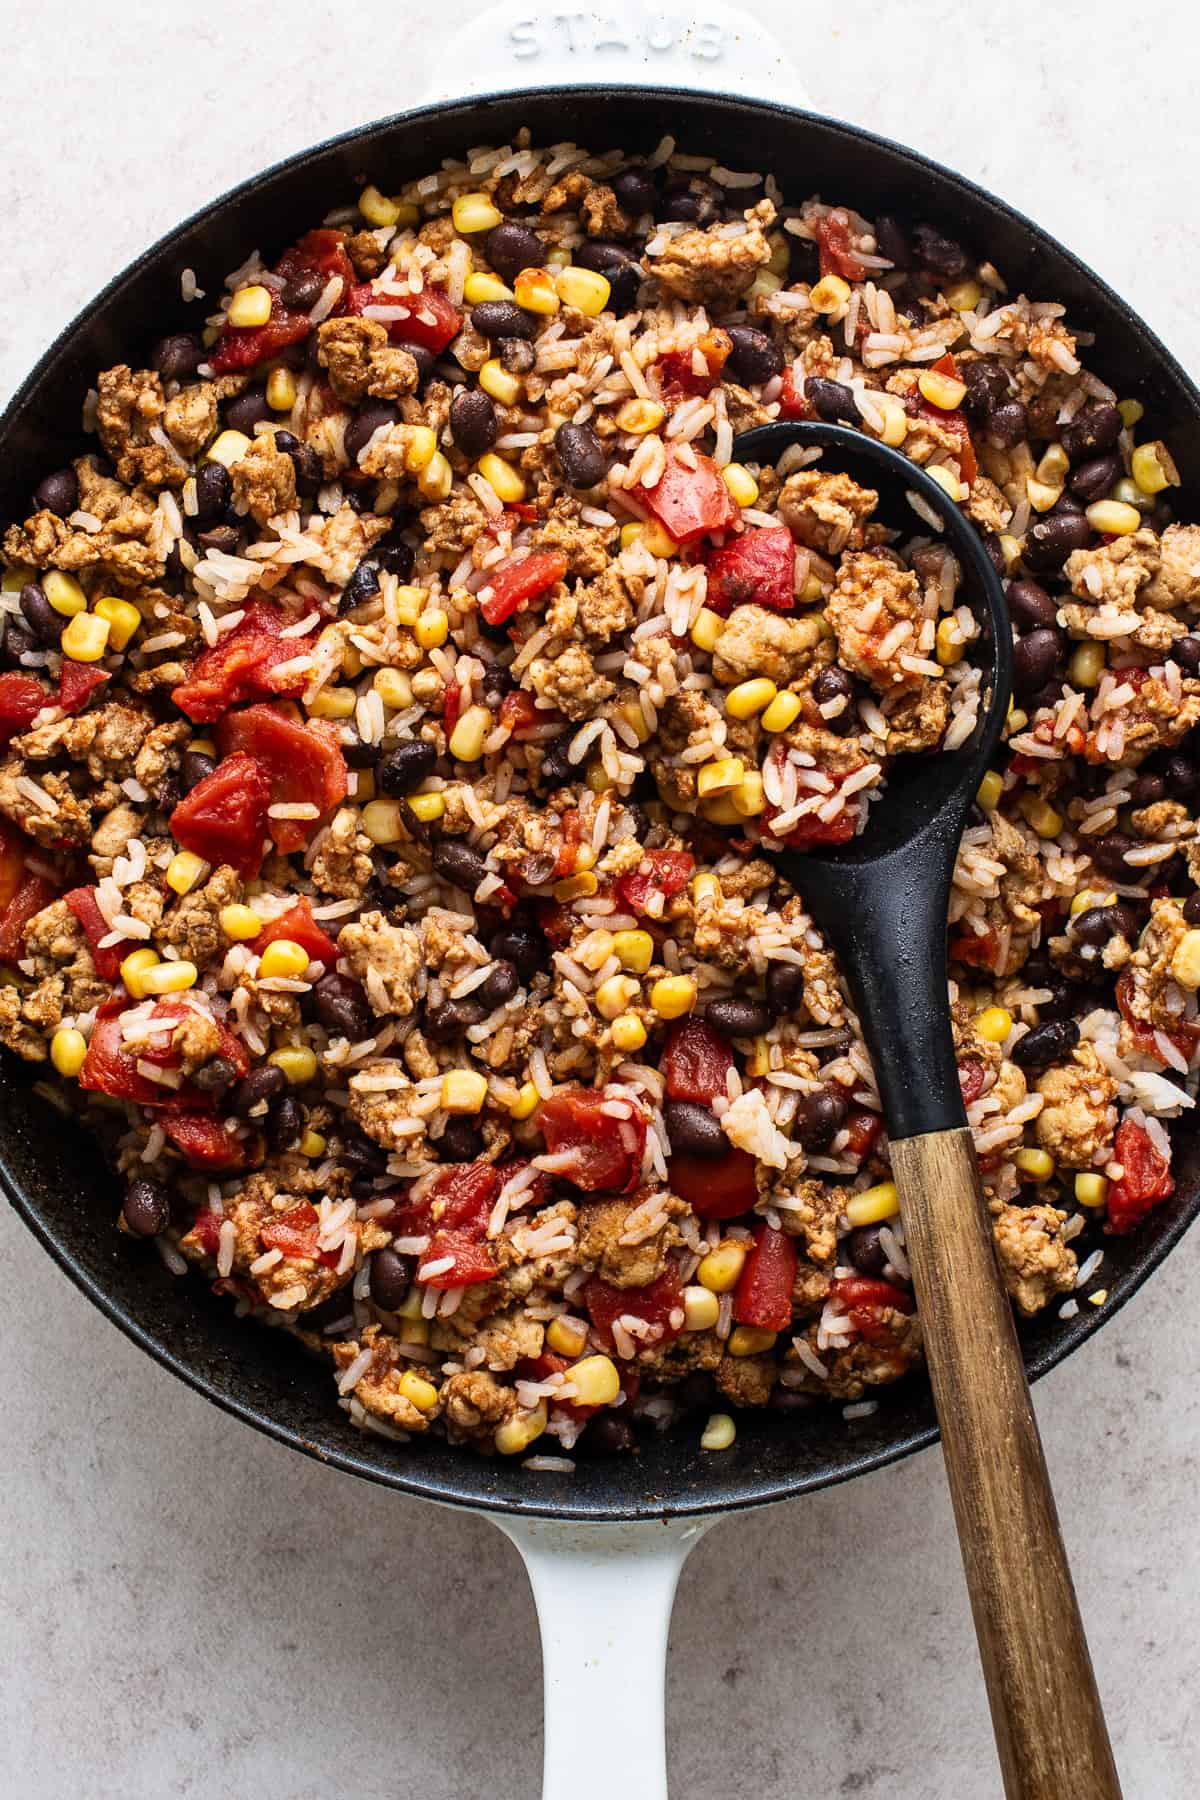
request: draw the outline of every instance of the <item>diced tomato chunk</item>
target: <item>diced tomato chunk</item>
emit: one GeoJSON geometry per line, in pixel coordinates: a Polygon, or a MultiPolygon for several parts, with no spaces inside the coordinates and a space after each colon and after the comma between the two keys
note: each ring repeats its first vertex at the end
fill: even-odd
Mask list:
{"type": "Polygon", "coordinates": [[[616,1117],[605,1111],[607,1103],[604,1092],[569,1086],[555,1092],[541,1102],[536,1117],[550,1153],[571,1158],[556,1173],[584,1191],[629,1192],[639,1180],[646,1137],[646,1120],[641,1110],[630,1106],[629,1118],[616,1117]]]}
{"type": "Polygon", "coordinates": [[[1193,1056],[1200,1033],[1200,1023],[1181,1021],[1179,1026],[1169,1031],[1164,1031],[1137,1017],[1133,1010],[1135,987],[1134,977],[1131,971],[1126,971],[1117,980],[1115,994],[1118,1008],[1128,1027],[1138,1051],[1163,1065],[1164,1058],[1156,1037],[1160,1032],[1188,1061],[1193,1056]]]}
{"type": "Polygon", "coordinates": [[[438,1228],[476,1230],[482,1235],[502,1184],[501,1174],[494,1164],[478,1161],[473,1163],[448,1165],[433,1186],[429,1197],[431,1206],[435,1206],[438,1228]]]}
{"type": "Polygon", "coordinates": [[[811,418],[813,411],[799,385],[793,368],[790,364],[784,371],[778,402],[779,406],[779,418],[787,420],[794,420],[811,418]]]}
{"type": "Polygon", "coordinates": [[[345,248],[346,231],[336,228],[322,227],[308,231],[280,259],[275,272],[287,282],[302,272],[313,271],[329,277],[337,275],[343,279],[347,293],[354,282],[354,267],[345,248]]]}
{"type": "Polygon", "coordinates": [[[40,875],[26,874],[0,915],[0,963],[18,962],[24,954],[25,929],[34,917],[54,900],[56,892],[54,885],[40,875]]]}
{"type": "Polygon", "coordinates": [[[792,1317],[792,1292],[798,1268],[798,1257],[794,1239],[764,1222],[755,1228],[753,1246],[748,1255],[734,1294],[733,1317],[737,1323],[777,1332],[787,1329],[792,1317]]]}
{"type": "Polygon", "coordinates": [[[61,669],[57,704],[65,712],[73,715],[82,711],[96,691],[110,680],[109,673],[64,657],[61,669]]]}
{"type": "Polygon", "coordinates": [[[217,728],[216,738],[223,755],[243,753],[253,758],[268,775],[271,805],[314,805],[319,815],[311,819],[272,818],[269,823],[272,840],[284,855],[304,848],[322,818],[344,799],[348,790],[347,767],[334,726],[319,720],[296,721],[279,707],[263,704],[228,713],[217,728]]]}
{"type": "Polygon", "coordinates": [[[715,1097],[728,1095],[727,1076],[734,1066],[733,1053],[728,1041],[702,1020],[687,1017],[673,1027],[660,1060],[660,1068],[664,1078],[667,1097],[672,1100],[684,1100],[710,1105],[715,1097]]]}
{"type": "Polygon", "coordinates": [[[991,970],[995,968],[1000,948],[998,935],[990,928],[981,933],[965,930],[958,933],[949,943],[949,957],[967,966],[973,966],[991,970]]]}
{"type": "Polygon", "coordinates": [[[538,710],[530,693],[518,687],[505,694],[500,706],[499,723],[510,730],[515,741],[519,741],[537,725],[559,717],[555,712],[538,710]]]}
{"type": "Polygon", "coordinates": [[[54,704],[54,699],[41,682],[32,675],[12,671],[0,674],[0,746],[8,744],[12,738],[28,730],[34,718],[42,709],[54,704]]]}
{"type": "MultiPolygon", "coordinates": [[[[80,1087],[148,1106],[171,1108],[185,1107],[197,1112],[212,1109],[213,1096],[187,1082],[177,1088],[155,1082],[138,1071],[139,1060],[166,1069],[179,1066],[180,1054],[166,1031],[138,1041],[135,1050],[128,1052],[121,1019],[130,1004],[122,989],[101,1008],[94,1025],[80,1079],[80,1087]]],[[[214,1054],[230,1061],[239,1079],[249,1070],[249,1055],[242,1041],[217,1022],[218,1041],[214,1054]]],[[[156,1004],[151,1016],[156,1022],[167,1021],[173,1025],[193,1010],[185,996],[166,996],[156,1004]]]]}
{"type": "MultiPolygon", "coordinates": [[[[963,480],[969,487],[975,480],[979,470],[967,420],[961,409],[944,410],[920,398],[918,405],[920,414],[938,425],[957,441],[956,451],[963,480]]],[[[947,352],[931,366],[933,371],[954,380],[960,379],[956,362],[952,353],[947,352]]]]}
{"type": "Polygon", "coordinates": [[[232,1124],[203,1113],[181,1112],[165,1114],[161,1122],[166,1136],[180,1151],[191,1166],[212,1171],[232,1170],[245,1166],[249,1153],[248,1145],[237,1136],[232,1124]]]}
{"type": "Polygon", "coordinates": [[[685,887],[695,867],[695,860],[688,851],[646,850],[638,868],[618,879],[615,884],[615,892],[621,904],[638,913],[652,912],[656,916],[661,916],[661,907],[657,903],[657,896],[665,903],[685,887]]]}
{"type": "Polygon", "coordinates": [[[240,624],[199,655],[185,681],[172,690],[172,701],[195,722],[214,723],[233,706],[242,702],[291,696],[301,693],[307,680],[303,672],[275,677],[275,668],[302,656],[313,646],[313,636],[284,638],[281,634],[289,622],[277,607],[262,599],[250,603],[240,624]]]}
{"type": "Polygon", "coordinates": [[[507,621],[522,604],[541,596],[566,576],[567,558],[560,553],[543,551],[521,558],[506,560],[488,572],[488,586],[491,590],[481,604],[480,611],[489,624],[496,625],[507,621]]]}
{"type": "Polygon", "coordinates": [[[746,531],[709,552],[706,558],[707,580],[706,606],[725,617],[734,607],[752,603],[774,611],[786,612],[794,609],[795,546],[790,532],[784,525],[746,531]]]}
{"type": "Polygon", "coordinates": [[[705,333],[697,342],[694,349],[667,352],[656,361],[655,368],[662,397],[668,402],[708,393],[719,378],[733,347],[729,334],[719,328],[705,333]]]}
{"type": "Polygon", "coordinates": [[[223,1215],[207,1209],[197,1214],[191,1226],[189,1234],[195,1240],[202,1252],[211,1257],[215,1257],[219,1248],[221,1223],[223,1215]]]}
{"type": "Polygon", "coordinates": [[[112,932],[97,902],[97,889],[93,886],[84,886],[72,890],[64,895],[65,901],[83,928],[97,973],[105,981],[117,981],[121,962],[131,946],[131,940],[124,939],[118,944],[100,948],[102,940],[112,932]]]}
{"type": "Polygon", "coordinates": [[[416,1277],[428,1287],[441,1290],[480,1283],[492,1279],[499,1271],[488,1244],[472,1231],[456,1229],[436,1230],[418,1268],[416,1277]],[[447,1257],[451,1258],[451,1266],[432,1274],[425,1272],[447,1257]]]}
{"type": "Polygon", "coordinates": [[[672,1263],[652,1284],[639,1288],[619,1288],[595,1276],[583,1288],[584,1306],[599,1339],[608,1349],[613,1347],[612,1324],[617,1319],[627,1314],[661,1328],[653,1343],[658,1346],[670,1341],[682,1331],[682,1286],[678,1272],[672,1263]],[[672,1315],[679,1317],[679,1324],[672,1324],[672,1315]]]}
{"type": "Polygon", "coordinates": [[[987,1072],[986,1066],[979,1057],[967,1057],[958,1066],[959,1079],[964,1106],[970,1106],[982,1093],[987,1072]]]}
{"type": "Polygon", "coordinates": [[[1107,1196],[1108,1228],[1114,1235],[1125,1235],[1131,1231],[1157,1202],[1173,1195],[1175,1185],[1168,1160],[1155,1145],[1145,1129],[1133,1121],[1126,1118],[1117,1129],[1114,1146],[1114,1160],[1122,1164],[1124,1175],[1111,1183],[1107,1196]]]}
{"type": "Polygon", "coordinates": [[[818,221],[815,228],[819,251],[820,275],[836,274],[848,282],[862,281],[867,270],[850,248],[849,221],[839,210],[826,215],[818,221]]]}
{"type": "Polygon", "coordinates": [[[386,322],[391,342],[417,344],[437,354],[444,350],[462,328],[463,316],[441,290],[427,286],[420,294],[409,297],[378,294],[368,282],[351,287],[345,311],[352,315],[360,315],[372,307],[386,305],[390,311],[394,309],[401,315],[386,322]]]}
{"type": "Polygon", "coordinates": [[[337,943],[325,933],[313,918],[311,904],[307,897],[302,897],[296,904],[264,925],[258,936],[252,940],[255,952],[260,955],[268,944],[279,939],[287,939],[300,945],[308,953],[310,960],[322,962],[328,970],[332,968],[338,957],[337,943]]]}
{"type": "Polygon", "coordinates": [[[883,1120],[880,1114],[866,1110],[856,1110],[848,1114],[844,1124],[848,1137],[846,1150],[861,1159],[869,1154],[883,1130],[883,1120]]]}
{"type": "Polygon", "coordinates": [[[250,755],[238,754],[225,757],[211,774],[200,781],[176,807],[170,817],[170,829],[179,843],[212,864],[229,863],[245,880],[256,877],[262,864],[272,786],[265,769],[250,755]]]}
{"type": "Polygon", "coordinates": [[[635,499],[656,518],[673,541],[681,545],[693,542],[710,533],[729,529],[740,518],[740,511],[730,494],[717,465],[707,456],[695,452],[695,468],[689,467],[679,449],[668,450],[664,474],[652,488],[639,485],[632,490],[635,499]]]}
{"type": "Polygon", "coordinates": [[[0,918],[26,878],[26,855],[35,848],[32,841],[4,816],[0,814],[0,918]]]}
{"type": "Polygon", "coordinates": [[[668,1179],[671,1190],[690,1205],[700,1218],[724,1221],[752,1210],[758,1198],[754,1158],[746,1151],[732,1146],[719,1157],[700,1157],[677,1152],[669,1158],[668,1179]]]}
{"type": "Polygon", "coordinates": [[[909,1315],[916,1309],[911,1294],[887,1282],[866,1277],[846,1277],[833,1281],[829,1296],[844,1307],[854,1328],[867,1343],[887,1343],[892,1335],[884,1314],[888,1308],[909,1315]]]}
{"type": "Polygon", "coordinates": [[[335,1268],[340,1260],[340,1249],[322,1251],[319,1246],[319,1215],[310,1201],[301,1201],[286,1212],[269,1221],[260,1231],[260,1241],[264,1250],[279,1249],[285,1258],[293,1260],[302,1259],[317,1262],[328,1268],[335,1268]]]}
{"type": "Polygon", "coordinates": [[[312,328],[307,313],[286,308],[278,292],[272,292],[270,316],[264,325],[255,327],[238,327],[226,324],[208,359],[214,375],[247,369],[278,354],[279,350],[305,339],[312,328]]]}

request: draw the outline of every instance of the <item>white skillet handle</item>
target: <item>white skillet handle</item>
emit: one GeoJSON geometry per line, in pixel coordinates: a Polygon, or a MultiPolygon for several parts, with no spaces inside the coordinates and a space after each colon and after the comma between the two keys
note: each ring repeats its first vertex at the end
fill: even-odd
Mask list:
{"type": "Polygon", "coordinates": [[[527,1569],[539,1616],[544,1670],[544,1800],[611,1800],[619,1794],[633,1800],[667,1800],[664,1705],[666,1648],[674,1594],[685,1558],[708,1526],[705,1520],[596,1525],[502,1517],[493,1520],[518,1547],[527,1569]]]}
{"type": "MultiPolygon", "coordinates": [[[[412,99],[430,101],[523,87],[540,88],[567,83],[631,84],[725,92],[807,106],[811,103],[794,65],[768,28],[724,0],[703,0],[698,10],[665,11],[642,0],[616,0],[602,12],[568,6],[517,10],[510,4],[494,5],[446,38],[427,73],[426,88],[412,99]]],[[[752,146],[761,154],[748,166],[769,167],[769,156],[763,146],[752,146]]],[[[664,108],[662,132],[671,130],[670,114],[664,108]]],[[[569,117],[563,123],[563,138],[572,136],[569,117]]]]}

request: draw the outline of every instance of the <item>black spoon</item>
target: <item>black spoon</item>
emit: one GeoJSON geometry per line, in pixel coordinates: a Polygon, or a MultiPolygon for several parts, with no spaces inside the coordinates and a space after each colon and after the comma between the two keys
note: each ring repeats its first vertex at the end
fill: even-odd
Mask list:
{"type": "Polygon", "coordinates": [[[911,494],[933,513],[963,572],[961,595],[979,621],[983,695],[973,735],[957,750],[901,758],[889,768],[886,791],[859,837],[840,849],[779,850],[769,857],[794,886],[837,955],[850,985],[882,1097],[929,1369],[1006,1792],[1025,1800],[1051,1800],[1061,1794],[1064,1775],[1091,1800],[1119,1798],[1120,1789],[1066,1557],[1008,1298],[1001,1280],[955,1061],[947,988],[947,908],[955,858],[972,802],[1000,739],[1011,692],[1012,636],[1003,587],[979,536],[944,488],[900,453],[844,425],[798,422],[762,426],[738,437],[734,452],[740,462],[774,466],[789,446],[821,447],[823,462],[879,493],[876,517],[892,528],[922,529],[911,494]]]}

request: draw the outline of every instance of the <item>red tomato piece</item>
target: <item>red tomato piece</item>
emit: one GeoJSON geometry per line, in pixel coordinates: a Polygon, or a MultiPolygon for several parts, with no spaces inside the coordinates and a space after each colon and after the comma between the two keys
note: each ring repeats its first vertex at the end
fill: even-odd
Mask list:
{"type": "MultiPolygon", "coordinates": [[[[1162,1064],[1164,1060],[1157,1039],[1156,1028],[1149,1023],[1136,1017],[1133,1011],[1133,999],[1135,986],[1133,974],[1127,970],[1117,980],[1115,994],[1118,1008],[1126,1022],[1138,1051],[1162,1064]]],[[[1179,1028],[1162,1034],[1171,1042],[1184,1058],[1190,1060],[1200,1031],[1200,1025],[1182,1023],[1179,1028]]]]}
{"type": "Polygon", "coordinates": [[[211,1210],[199,1212],[193,1222],[189,1234],[196,1242],[199,1248],[208,1256],[215,1257],[219,1247],[220,1228],[223,1216],[211,1210]]]}
{"type": "Polygon", "coordinates": [[[668,352],[657,360],[655,368],[662,397],[670,403],[684,397],[707,394],[718,379],[732,349],[732,341],[727,332],[718,328],[703,335],[694,347],[700,354],[698,359],[694,350],[668,352]],[[696,366],[697,359],[704,365],[699,370],[696,366]]]}
{"type": "Polygon", "coordinates": [[[8,744],[12,738],[28,730],[34,718],[44,708],[55,703],[45,686],[33,676],[14,671],[0,674],[0,746],[8,744]]]}
{"type": "Polygon", "coordinates": [[[0,963],[12,963],[20,960],[24,953],[25,930],[30,921],[55,899],[56,891],[52,883],[40,875],[25,874],[0,914],[0,963]]]}
{"type": "Polygon", "coordinates": [[[14,824],[0,814],[0,917],[26,878],[26,855],[35,846],[14,824]]]}
{"type": "Polygon", "coordinates": [[[781,391],[778,398],[779,418],[789,420],[804,419],[812,416],[812,410],[799,385],[793,367],[789,365],[783,372],[781,391]]]}
{"type": "Polygon", "coordinates": [[[230,864],[245,880],[256,877],[262,864],[272,786],[265,770],[249,755],[239,754],[223,758],[211,775],[201,780],[171,813],[170,830],[181,845],[212,864],[230,864]]]}
{"type": "Polygon", "coordinates": [[[247,369],[276,355],[281,349],[305,339],[312,328],[307,313],[290,310],[284,306],[278,292],[272,292],[271,314],[266,324],[256,327],[225,326],[217,343],[207,359],[214,375],[247,369]]]}
{"type": "Polygon", "coordinates": [[[712,610],[725,617],[736,606],[752,603],[777,612],[792,611],[796,605],[794,592],[795,546],[790,532],[784,525],[747,531],[708,553],[706,563],[708,577],[706,603],[712,610]]]}
{"type": "Polygon", "coordinates": [[[346,311],[352,315],[361,315],[369,308],[381,306],[396,310],[401,316],[386,322],[390,339],[396,343],[412,343],[426,348],[437,354],[444,350],[462,328],[463,316],[441,290],[428,286],[418,295],[409,297],[378,294],[368,282],[350,288],[346,311]]]}
{"type": "Polygon", "coordinates": [[[561,949],[569,942],[573,926],[573,918],[560,903],[551,899],[538,898],[532,905],[538,927],[555,949],[561,949]]]}
{"type": "Polygon", "coordinates": [[[244,1166],[248,1156],[248,1147],[237,1135],[229,1123],[203,1113],[182,1112],[166,1115],[162,1121],[163,1131],[192,1167],[214,1171],[233,1170],[244,1166]]]}
{"type": "Polygon", "coordinates": [[[338,945],[321,929],[312,916],[311,904],[307,897],[302,897],[295,905],[266,924],[256,938],[252,940],[255,951],[259,955],[268,944],[279,939],[287,939],[298,944],[307,951],[310,961],[321,961],[328,969],[332,968],[338,957],[338,945]]]}
{"type": "Polygon", "coordinates": [[[914,1312],[915,1304],[910,1294],[888,1282],[866,1277],[848,1277],[834,1281],[829,1294],[845,1308],[855,1330],[868,1342],[877,1344],[888,1342],[892,1334],[884,1315],[888,1308],[908,1315],[914,1312]]]}
{"type": "Polygon", "coordinates": [[[502,1177],[495,1165],[481,1161],[475,1163],[449,1165],[434,1185],[429,1197],[431,1206],[437,1205],[437,1224],[439,1228],[473,1230],[483,1235],[496,1197],[502,1185],[502,1177]]]}
{"type": "MultiPolygon", "coordinates": [[[[213,1097],[187,1083],[176,1089],[154,1081],[138,1072],[139,1060],[167,1069],[179,1065],[179,1052],[165,1033],[139,1045],[135,1052],[126,1051],[121,1019],[130,1002],[120,989],[117,995],[99,1010],[80,1078],[80,1087],[148,1106],[167,1108],[184,1106],[197,1112],[212,1108],[213,1097]]],[[[231,1060],[240,1079],[249,1070],[249,1056],[243,1042],[218,1023],[218,1046],[215,1054],[231,1060]]],[[[152,1016],[156,1020],[176,1021],[192,1010],[184,996],[168,996],[159,1001],[152,1016]]]]}
{"type": "Polygon", "coordinates": [[[661,906],[650,907],[650,901],[660,895],[664,904],[685,887],[695,868],[694,858],[687,852],[659,850],[646,850],[638,868],[619,878],[615,884],[615,892],[621,904],[638,913],[653,911],[655,916],[661,916],[661,906]]]}
{"type": "Polygon", "coordinates": [[[251,602],[241,622],[230,632],[200,654],[185,681],[172,690],[172,700],[192,721],[215,723],[236,703],[293,696],[302,692],[306,681],[302,673],[275,678],[274,669],[299,657],[312,648],[313,636],[285,638],[280,635],[289,622],[279,609],[264,600],[251,602]]]}
{"type": "Polygon", "coordinates": [[[751,1210],[758,1199],[754,1159],[748,1152],[731,1146],[721,1157],[705,1158],[676,1153],[669,1158],[668,1178],[671,1191],[689,1203],[698,1216],[705,1219],[723,1220],[734,1218],[751,1210]]]}
{"type": "Polygon", "coordinates": [[[1115,1136],[1114,1160],[1121,1162],[1124,1172],[1121,1178],[1112,1182],[1107,1195],[1108,1227],[1113,1234],[1124,1235],[1130,1232],[1158,1201],[1170,1197],[1175,1185],[1171,1175],[1169,1159],[1163,1156],[1144,1129],[1131,1120],[1123,1120],[1115,1136]]]}
{"type": "Polygon", "coordinates": [[[321,1251],[319,1247],[319,1216],[314,1206],[308,1201],[302,1201],[268,1223],[260,1231],[260,1241],[264,1250],[279,1249],[288,1260],[303,1259],[319,1263],[328,1268],[336,1268],[340,1258],[340,1250],[321,1251]]]}
{"type": "Polygon", "coordinates": [[[446,687],[443,702],[443,727],[447,740],[452,736],[460,715],[462,690],[458,683],[446,687]]]}
{"type": "Polygon", "coordinates": [[[314,271],[326,276],[339,275],[345,283],[347,293],[354,284],[355,272],[345,247],[346,232],[340,229],[324,227],[311,230],[303,235],[297,244],[283,254],[275,271],[286,281],[303,272],[314,271]]]}
{"type": "Polygon", "coordinates": [[[949,942],[949,954],[952,959],[968,966],[975,966],[990,970],[994,969],[999,951],[999,939],[995,932],[989,929],[981,934],[970,931],[961,931],[949,942]]]}
{"type": "Polygon", "coordinates": [[[470,1230],[436,1230],[418,1268],[416,1278],[429,1287],[440,1290],[475,1284],[491,1280],[498,1272],[497,1265],[487,1244],[470,1230]],[[451,1266],[433,1275],[423,1272],[447,1257],[451,1258],[451,1266]]]}
{"type": "Polygon", "coordinates": [[[883,1118],[877,1113],[859,1109],[848,1114],[844,1125],[848,1133],[847,1150],[861,1159],[869,1154],[883,1130],[883,1118]]]}
{"type": "Polygon", "coordinates": [[[121,960],[131,947],[131,940],[123,940],[118,944],[100,948],[101,942],[112,931],[99,908],[95,886],[84,886],[72,890],[64,895],[64,899],[84,930],[97,973],[104,980],[115,981],[119,978],[121,960]]]}
{"type": "Polygon", "coordinates": [[[344,799],[348,790],[347,767],[334,726],[319,720],[297,721],[277,706],[255,705],[226,715],[217,728],[216,740],[224,756],[242,753],[253,758],[265,772],[271,786],[270,804],[307,804],[317,806],[319,817],[311,819],[272,818],[268,826],[276,846],[284,855],[303,849],[323,817],[344,799]]]}
{"type": "Polygon", "coordinates": [[[615,1320],[627,1314],[661,1328],[660,1334],[655,1340],[656,1347],[672,1340],[682,1329],[682,1317],[678,1326],[671,1322],[673,1314],[682,1313],[682,1287],[677,1269],[670,1264],[662,1275],[649,1285],[641,1288],[618,1288],[598,1277],[593,1277],[583,1288],[584,1307],[601,1342],[609,1349],[613,1348],[612,1325],[615,1320]]]}
{"type": "Polygon", "coordinates": [[[507,559],[487,573],[490,591],[480,605],[480,610],[487,623],[494,625],[505,622],[525,603],[542,595],[564,578],[567,571],[567,558],[560,553],[540,551],[519,559],[507,559]]]}
{"type": "MultiPolygon", "coordinates": [[[[957,454],[963,481],[969,486],[976,480],[978,467],[967,420],[961,409],[947,411],[921,399],[919,403],[919,411],[922,416],[936,423],[957,440],[957,454]]],[[[931,365],[932,371],[956,380],[960,379],[955,359],[949,351],[931,365]]]]}
{"type": "Polygon", "coordinates": [[[619,1118],[606,1113],[604,1092],[568,1086],[541,1102],[536,1117],[551,1155],[568,1154],[571,1160],[555,1172],[585,1192],[601,1191],[630,1192],[640,1177],[646,1134],[646,1119],[639,1109],[631,1109],[631,1117],[619,1118]]]}
{"type": "Polygon", "coordinates": [[[793,1239],[764,1222],[755,1228],[753,1247],[748,1255],[734,1294],[732,1316],[737,1323],[777,1332],[787,1329],[792,1317],[792,1291],[798,1267],[797,1250],[793,1239]]]}
{"type": "Polygon", "coordinates": [[[987,1071],[981,1059],[969,1056],[958,1065],[959,1078],[964,1106],[970,1106],[982,1093],[987,1071]]]}
{"type": "Polygon", "coordinates": [[[60,682],[57,703],[62,710],[69,714],[75,714],[83,710],[95,691],[111,679],[107,672],[64,658],[60,673],[60,682]]]}
{"type": "Polygon", "coordinates": [[[866,273],[865,267],[850,248],[849,221],[843,213],[839,210],[828,214],[817,222],[815,229],[819,250],[820,275],[835,274],[848,282],[861,281],[866,273]]]}
{"type": "Polygon", "coordinates": [[[734,1066],[733,1053],[727,1040],[700,1019],[686,1018],[673,1027],[660,1060],[660,1068],[664,1078],[667,1098],[674,1100],[684,1100],[710,1105],[714,1098],[727,1095],[727,1076],[734,1066]]]}
{"type": "MultiPolygon", "coordinates": [[[[500,724],[508,728],[516,741],[520,741],[540,720],[532,695],[525,690],[517,688],[506,693],[501,703],[499,718],[500,724]]],[[[550,718],[552,714],[541,714],[543,719],[550,718]]]]}
{"type": "Polygon", "coordinates": [[[717,466],[709,457],[694,452],[696,468],[690,468],[677,448],[668,450],[664,474],[652,489],[638,485],[632,490],[634,498],[656,518],[674,542],[681,545],[693,542],[710,533],[726,530],[735,525],[740,517],[740,510],[732,498],[717,466]]]}

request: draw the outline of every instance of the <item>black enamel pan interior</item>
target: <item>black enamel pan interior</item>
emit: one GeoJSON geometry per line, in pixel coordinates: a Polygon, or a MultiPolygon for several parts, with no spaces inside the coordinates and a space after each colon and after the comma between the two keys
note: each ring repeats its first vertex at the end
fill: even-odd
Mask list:
{"type": "MultiPolygon", "coordinates": [[[[773,170],[791,200],[817,192],[873,215],[880,210],[932,221],[994,260],[1014,290],[1066,302],[1072,323],[1097,335],[1086,359],[1122,393],[1144,401],[1148,435],[1167,438],[1191,493],[1200,481],[1200,393],[1149,330],[1096,276],[1030,222],[954,174],[900,147],[840,123],[781,107],[693,93],[580,87],[500,96],[437,106],[368,126],[287,161],[248,182],[167,236],[115,280],[51,347],[0,420],[0,519],[24,518],[32,479],[86,447],[79,430],[80,405],[96,371],[122,359],[137,363],[153,338],[196,320],[180,299],[180,273],[189,266],[210,294],[255,245],[271,258],[369,179],[388,191],[474,145],[506,142],[523,123],[540,143],[562,140],[648,152],[668,128],[688,153],[713,153],[725,166],[773,170]]],[[[699,1451],[697,1425],[652,1440],[636,1456],[580,1465],[574,1477],[531,1473],[431,1442],[406,1448],[356,1431],[337,1407],[329,1373],[280,1333],[242,1322],[197,1279],[170,1277],[152,1247],[132,1244],[115,1232],[116,1190],[87,1136],[31,1092],[31,1072],[8,1059],[0,1086],[0,1177],[15,1208],[67,1274],[106,1315],[161,1363],[219,1405],[289,1445],[344,1469],[426,1498],[505,1511],[600,1519],[718,1511],[798,1494],[876,1468],[931,1442],[936,1431],[928,1393],[917,1379],[883,1391],[877,1414],[848,1426],[836,1407],[791,1416],[743,1414],[735,1447],[719,1457],[699,1451]]],[[[1030,1374],[1039,1376],[1077,1346],[1132,1294],[1179,1238],[1200,1206],[1200,1161],[1190,1143],[1178,1159],[1178,1192],[1130,1239],[1106,1241],[1109,1301],[1065,1324],[1051,1311],[1023,1331],[1030,1374]]]]}

